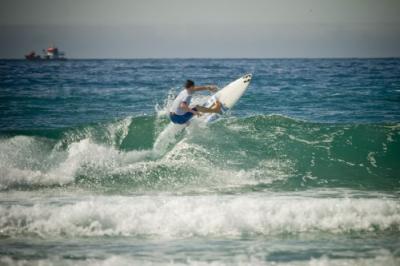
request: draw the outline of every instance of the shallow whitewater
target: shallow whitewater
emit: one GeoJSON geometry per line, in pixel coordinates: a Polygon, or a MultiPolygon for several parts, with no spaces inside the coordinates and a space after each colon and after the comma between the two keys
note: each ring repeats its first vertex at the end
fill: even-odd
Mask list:
{"type": "Polygon", "coordinates": [[[166,265],[380,265],[398,265],[399,260],[396,254],[399,243],[400,221],[400,202],[396,194],[345,189],[313,189],[294,192],[255,192],[218,194],[207,192],[139,192],[117,195],[113,192],[92,191],[87,188],[70,187],[66,188],[42,188],[36,191],[4,191],[0,193],[0,238],[4,244],[0,246],[0,253],[8,253],[0,258],[1,265],[166,265]],[[38,247],[45,252],[38,253],[38,247]]]}
{"type": "MultiPolygon", "coordinates": [[[[16,198],[8,195],[7,200],[2,198],[0,225],[0,237],[24,237],[28,236],[45,238],[50,237],[105,237],[118,236],[148,238],[178,238],[199,237],[230,238],[258,236],[270,237],[276,235],[295,235],[307,233],[321,233],[338,234],[371,232],[378,233],[388,231],[398,233],[400,229],[400,203],[397,198],[328,198],[311,196],[314,192],[317,196],[320,191],[309,191],[293,196],[288,193],[268,193],[231,196],[200,195],[192,196],[159,195],[133,196],[102,196],[60,197],[30,198],[31,193],[23,193],[16,198]]],[[[347,191],[348,195],[352,195],[352,191],[347,191]]]]}

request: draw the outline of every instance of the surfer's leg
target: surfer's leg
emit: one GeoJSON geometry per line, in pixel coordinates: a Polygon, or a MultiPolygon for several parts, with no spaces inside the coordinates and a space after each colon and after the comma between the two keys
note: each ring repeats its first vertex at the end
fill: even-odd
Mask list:
{"type": "Polygon", "coordinates": [[[196,108],[199,112],[206,113],[219,113],[221,112],[221,108],[222,104],[218,101],[217,101],[209,108],[202,106],[197,105],[196,108]]]}
{"type": "Polygon", "coordinates": [[[188,123],[191,118],[193,117],[193,113],[189,112],[188,112],[183,115],[178,115],[174,114],[170,115],[170,118],[173,123],[178,124],[184,124],[188,123]]]}

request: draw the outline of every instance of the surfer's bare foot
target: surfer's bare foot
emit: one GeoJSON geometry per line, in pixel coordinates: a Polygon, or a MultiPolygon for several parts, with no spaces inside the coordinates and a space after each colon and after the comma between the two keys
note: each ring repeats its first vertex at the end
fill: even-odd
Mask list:
{"type": "Polygon", "coordinates": [[[222,106],[221,102],[217,100],[211,108],[211,110],[212,110],[216,113],[221,113],[221,108],[222,106]]]}

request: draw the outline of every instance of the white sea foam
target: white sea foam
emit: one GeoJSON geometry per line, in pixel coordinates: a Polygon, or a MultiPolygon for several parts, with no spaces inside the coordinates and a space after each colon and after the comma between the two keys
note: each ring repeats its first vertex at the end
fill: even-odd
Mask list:
{"type": "Polygon", "coordinates": [[[62,153],[56,151],[52,152],[51,147],[45,140],[38,138],[23,136],[18,136],[8,139],[2,139],[0,142],[0,190],[14,184],[56,184],[70,181],[70,176],[55,176],[48,172],[48,168],[50,168],[57,164],[64,159],[65,155],[62,153]]]}
{"type": "Polygon", "coordinates": [[[273,261],[266,261],[254,256],[234,256],[230,259],[209,261],[202,261],[189,258],[176,260],[154,261],[141,259],[130,256],[117,255],[109,256],[103,259],[95,258],[80,259],[82,260],[64,258],[57,256],[44,259],[34,259],[30,260],[24,259],[15,259],[8,256],[0,257],[0,264],[5,266],[12,265],[24,266],[27,265],[40,266],[63,265],[67,266],[71,265],[78,266],[82,265],[95,266],[112,266],[116,265],[125,266],[148,266],[167,265],[182,266],[186,265],[193,266],[223,266],[227,265],[238,266],[296,266],[373,266],[381,265],[390,266],[396,266],[400,264],[400,258],[399,258],[390,254],[382,256],[378,256],[370,258],[329,258],[325,256],[318,258],[312,258],[308,260],[301,260],[285,262],[273,261]]]}
{"type": "Polygon", "coordinates": [[[76,172],[83,171],[87,168],[95,167],[97,172],[106,171],[110,172],[115,168],[142,160],[151,154],[151,151],[141,151],[121,152],[112,147],[98,144],[89,139],[84,139],[73,143],[64,151],[60,151],[56,149],[45,148],[46,143],[37,138],[17,136],[0,142],[0,190],[15,185],[63,185],[75,182],[76,172]]]}
{"type": "Polygon", "coordinates": [[[156,104],[155,109],[156,113],[158,117],[168,115],[169,110],[174,100],[177,95],[177,92],[175,88],[171,88],[168,93],[166,98],[165,99],[162,104],[156,104]]]}
{"type": "Polygon", "coordinates": [[[153,146],[153,150],[156,156],[160,156],[164,154],[167,151],[168,147],[177,142],[177,137],[180,132],[185,128],[185,125],[178,125],[171,123],[158,135],[158,136],[153,146]]]}
{"type": "Polygon", "coordinates": [[[2,236],[13,236],[36,235],[44,237],[49,236],[138,236],[162,238],[177,238],[199,236],[235,237],[246,235],[272,235],[286,233],[327,232],[335,234],[339,233],[384,230],[400,230],[400,203],[395,199],[349,199],[289,197],[270,197],[262,195],[244,196],[140,196],[135,197],[117,196],[100,196],[85,198],[66,204],[54,204],[43,202],[30,205],[25,204],[5,206],[0,206],[0,230],[2,236]]]}
{"type": "Polygon", "coordinates": [[[107,126],[108,135],[110,140],[113,145],[120,145],[129,132],[129,126],[131,125],[132,121],[132,117],[127,117],[115,123],[112,123],[107,126]]]}
{"type": "Polygon", "coordinates": [[[94,163],[98,165],[103,165],[112,164],[116,162],[113,158],[119,157],[123,163],[124,160],[133,161],[143,157],[144,151],[136,151],[129,153],[120,153],[113,147],[120,145],[124,138],[127,136],[132,119],[131,116],[127,118],[111,123],[103,127],[101,133],[104,135],[102,139],[106,142],[101,145],[94,142],[96,133],[99,129],[95,126],[91,126],[78,130],[67,131],[59,142],[55,143],[53,140],[44,138],[27,136],[17,136],[0,140],[0,189],[4,189],[14,185],[62,185],[74,182],[76,172],[86,163],[94,163]]]}
{"type": "Polygon", "coordinates": [[[120,145],[129,132],[129,128],[133,120],[131,116],[127,117],[104,125],[98,125],[94,124],[86,127],[67,131],[64,133],[62,138],[54,145],[54,149],[61,150],[63,146],[67,145],[66,146],[84,139],[88,139],[95,140],[100,132],[102,143],[112,146],[116,146],[120,145]]]}
{"type": "Polygon", "coordinates": [[[367,156],[367,159],[368,161],[371,165],[372,166],[376,168],[377,166],[376,160],[374,156],[375,154],[375,152],[369,152],[367,156]]]}

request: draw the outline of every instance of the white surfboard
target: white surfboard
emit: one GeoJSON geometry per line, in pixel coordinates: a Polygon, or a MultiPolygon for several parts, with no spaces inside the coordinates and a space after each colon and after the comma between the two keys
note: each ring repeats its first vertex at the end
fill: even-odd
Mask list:
{"type": "Polygon", "coordinates": [[[206,114],[201,117],[206,123],[212,122],[218,119],[222,115],[232,108],[236,103],[242,96],[247,89],[250,82],[252,78],[252,74],[247,74],[236,80],[230,83],[222,89],[212,96],[209,99],[204,106],[206,107],[210,107],[214,104],[217,99],[222,103],[222,114],[206,114]]]}

